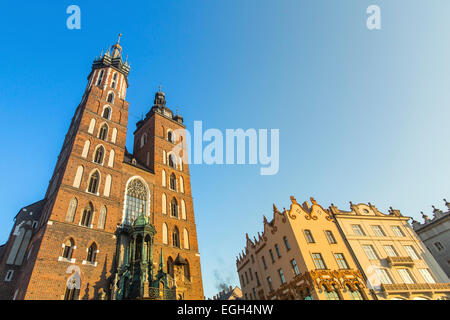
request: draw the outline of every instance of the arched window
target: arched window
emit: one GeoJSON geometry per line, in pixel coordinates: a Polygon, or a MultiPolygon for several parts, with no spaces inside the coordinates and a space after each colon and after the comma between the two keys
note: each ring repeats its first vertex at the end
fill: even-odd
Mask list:
{"type": "Polygon", "coordinates": [[[111,84],[111,86],[114,90],[115,89],[117,85],[117,81],[118,75],[119,74],[115,73],[114,72],[111,84]]]}
{"type": "Polygon", "coordinates": [[[176,169],[176,159],[174,155],[172,154],[170,154],[169,157],[169,166],[175,169],[176,169]]]}
{"type": "Polygon", "coordinates": [[[124,224],[131,225],[137,217],[147,212],[148,200],[148,192],[147,188],[142,181],[138,179],[133,179],[129,184],[127,188],[126,197],[126,206],[125,211],[124,224]]]}
{"type": "Polygon", "coordinates": [[[180,176],[180,192],[184,194],[185,193],[184,188],[184,180],[182,176],[180,176]]]}
{"type": "Polygon", "coordinates": [[[174,277],[174,262],[172,258],[170,256],[167,261],[167,272],[170,276],[174,277]]]}
{"type": "Polygon", "coordinates": [[[114,103],[114,100],[115,96],[113,92],[110,92],[107,97],[107,102],[110,103],[114,103]]]}
{"type": "Polygon", "coordinates": [[[104,74],[104,70],[101,70],[100,74],[98,78],[97,83],[96,85],[99,86],[101,85],[103,78],[104,74]]]}
{"type": "Polygon", "coordinates": [[[97,246],[94,242],[88,249],[88,252],[86,261],[91,264],[95,264],[97,255],[97,250],[98,252],[97,246]]]}
{"type": "Polygon", "coordinates": [[[107,175],[106,177],[104,191],[104,195],[105,197],[109,197],[110,195],[112,182],[112,178],[111,175],[107,175]]]}
{"type": "Polygon", "coordinates": [[[183,235],[184,241],[183,240],[184,244],[184,249],[190,249],[189,240],[189,234],[187,229],[184,229],[183,235]]]}
{"type": "Polygon", "coordinates": [[[83,150],[82,155],[83,158],[87,158],[89,151],[90,146],[90,142],[88,139],[85,143],[83,150]]]}
{"type": "Polygon", "coordinates": [[[352,290],[350,286],[348,285],[347,284],[347,288],[351,295],[353,300],[364,300],[364,299],[359,288],[357,286],[356,290],[352,290]]]}
{"type": "Polygon", "coordinates": [[[65,293],[64,298],[64,300],[70,301],[78,299],[80,290],[81,289],[77,288],[77,282],[75,278],[71,279],[73,280],[68,280],[71,281],[67,284],[65,293]]]}
{"type": "Polygon", "coordinates": [[[147,139],[147,135],[145,132],[141,137],[140,148],[144,147],[147,142],[148,138],[147,139]]]}
{"type": "Polygon", "coordinates": [[[176,226],[173,230],[172,235],[172,242],[173,246],[179,248],[180,246],[180,236],[179,231],[177,227],[176,226]]]}
{"type": "Polygon", "coordinates": [[[174,135],[172,131],[170,130],[169,129],[167,136],[167,138],[169,142],[174,143],[174,135]]]}
{"type": "Polygon", "coordinates": [[[170,178],[170,189],[176,191],[177,189],[177,185],[176,178],[175,174],[172,174],[170,178]]]}
{"type": "MultiPolygon", "coordinates": [[[[106,119],[110,120],[111,112],[111,108],[109,107],[105,107],[103,111],[103,113],[102,117],[106,119]]],[[[111,102],[111,101],[107,101],[110,102],[111,102]]],[[[107,99],[109,100],[109,98],[107,99]]]]}
{"type": "Polygon", "coordinates": [[[97,226],[100,229],[105,229],[107,214],[107,208],[104,206],[103,206],[100,211],[100,213],[97,226]]]}
{"type": "Polygon", "coordinates": [[[112,168],[114,167],[115,153],[116,152],[112,149],[110,152],[109,160],[108,162],[108,166],[112,168]]]}
{"type": "Polygon", "coordinates": [[[163,223],[162,234],[163,239],[163,243],[167,245],[169,244],[168,233],[168,228],[166,223],[163,223]]]}
{"type": "Polygon", "coordinates": [[[167,154],[165,150],[163,150],[163,164],[166,165],[167,163],[167,154]]]}
{"type": "Polygon", "coordinates": [[[337,293],[336,288],[332,288],[335,290],[329,291],[324,285],[322,289],[324,290],[326,297],[327,295],[327,300],[340,300],[339,294],[337,293]]]}
{"type": "Polygon", "coordinates": [[[89,182],[88,188],[88,192],[95,194],[99,193],[98,192],[99,183],[100,177],[98,171],[95,171],[91,176],[89,182]]]}
{"type": "Polygon", "coordinates": [[[87,207],[84,209],[80,225],[86,227],[91,227],[92,223],[93,215],[93,208],[92,204],[89,204],[88,207],[87,207]]]}
{"type": "Polygon", "coordinates": [[[186,259],[186,264],[184,266],[184,275],[187,280],[190,280],[191,279],[190,270],[190,266],[188,261],[186,259]]]}
{"type": "Polygon", "coordinates": [[[166,176],[166,172],[164,169],[162,172],[162,186],[165,187],[166,187],[167,183],[166,176]]]}
{"type": "Polygon", "coordinates": [[[117,139],[117,132],[118,132],[116,128],[114,128],[112,132],[111,142],[114,143],[116,143],[117,139]]]}
{"type": "Polygon", "coordinates": [[[171,216],[175,218],[178,218],[178,203],[176,199],[174,197],[173,200],[171,202],[171,216]]]}
{"type": "Polygon", "coordinates": [[[181,206],[182,218],[183,220],[187,220],[186,209],[186,204],[184,200],[181,200],[181,206]]]}
{"type": "Polygon", "coordinates": [[[73,199],[72,199],[69,205],[69,207],[66,216],[66,222],[73,223],[75,215],[77,208],[78,202],[76,198],[75,198],[73,199]]]}
{"type": "Polygon", "coordinates": [[[62,257],[67,260],[71,260],[72,258],[74,247],[74,243],[73,239],[68,239],[64,244],[63,246],[64,248],[62,257]]]}
{"type": "Polygon", "coordinates": [[[103,164],[104,154],[105,156],[105,150],[103,146],[99,146],[96,150],[94,158],[94,162],[101,165],[103,164]]]}
{"type": "Polygon", "coordinates": [[[93,134],[94,132],[95,127],[96,123],[96,120],[95,119],[91,119],[88,131],[88,133],[93,134]]]}
{"type": "Polygon", "coordinates": [[[162,214],[165,214],[163,215],[167,214],[167,198],[165,194],[163,194],[162,197],[162,214]]]}
{"type": "Polygon", "coordinates": [[[103,124],[99,132],[99,139],[106,141],[107,140],[108,132],[108,128],[107,124],[103,124]]]}
{"type": "Polygon", "coordinates": [[[85,169],[81,166],[80,165],[77,169],[77,170],[74,182],[73,187],[78,188],[80,187],[81,182],[84,170],[85,169]]]}

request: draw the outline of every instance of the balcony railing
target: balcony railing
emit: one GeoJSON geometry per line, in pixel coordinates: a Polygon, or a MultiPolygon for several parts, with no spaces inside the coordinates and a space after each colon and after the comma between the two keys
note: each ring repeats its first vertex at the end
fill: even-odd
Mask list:
{"type": "Polygon", "coordinates": [[[450,283],[437,283],[433,284],[423,283],[419,283],[417,284],[382,284],[381,287],[383,291],[391,293],[410,292],[450,292],[450,283]]]}
{"type": "Polygon", "coordinates": [[[409,257],[388,257],[387,259],[388,263],[392,266],[410,266],[414,265],[414,262],[412,258],[408,256],[409,257]]]}

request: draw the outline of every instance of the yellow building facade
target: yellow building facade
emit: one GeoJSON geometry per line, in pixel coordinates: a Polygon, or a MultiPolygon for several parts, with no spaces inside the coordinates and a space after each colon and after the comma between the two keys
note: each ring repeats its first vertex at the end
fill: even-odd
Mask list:
{"type": "Polygon", "coordinates": [[[326,210],[313,199],[300,205],[292,196],[290,209],[278,210],[274,204],[273,218],[270,222],[264,216],[264,232],[251,240],[247,233],[246,248],[237,258],[236,264],[243,294],[245,300],[333,300],[450,299],[450,284],[446,275],[417,237],[408,223],[409,218],[402,216],[398,210],[391,209],[389,214],[383,214],[370,204],[351,205],[351,211],[342,211],[333,205],[326,210]]]}
{"type": "Polygon", "coordinates": [[[384,214],[371,204],[356,204],[350,203],[350,211],[342,211],[332,205],[329,209],[333,215],[340,231],[347,242],[350,250],[367,280],[368,287],[375,293],[378,299],[382,300],[387,299],[392,300],[425,300],[450,299],[450,286],[449,279],[417,236],[408,223],[409,217],[404,217],[398,210],[390,209],[389,214],[384,214]]]}
{"type": "Polygon", "coordinates": [[[371,300],[372,296],[367,288],[362,274],[358,269],[339,231],[329,210],[325,210],[312,199],[310,203],[299,204],[292,196],[290,210],[279,211],[274,204],[274,215],[270,223],[264,216],[264,232],[252,241],[247,234],[247,246],[237,259],[237,268],[245,300],[371,300]]]}

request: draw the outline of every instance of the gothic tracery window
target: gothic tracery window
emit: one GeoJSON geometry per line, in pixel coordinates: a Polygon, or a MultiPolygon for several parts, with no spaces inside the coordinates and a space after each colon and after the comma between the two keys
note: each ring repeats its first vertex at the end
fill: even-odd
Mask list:
{"type": "Polygon", "coordinates": [[[108,133],[108,127],[105,123],[101,128],[99,134],[99,138],[102,140],[106,141],[108,133]]]}
{"type": "Polygon", "coordinates": [[[93,173],[89,181],[88,192],[95,194],[97,194],[98,190],[99,182],[100,176],[99,178],[99,174],[97,171],[93,173]]]}
{"type": "Polygon", "coordinates": [[[105,154],[105,150],[103,146],[101,146],[97,148],[94,159],[94,162],[98,164],[103,164],[104,154],[105,154]]]}
{"type": "Polygon", "coordinates": [[[97,246],[94,242],[89,248],[88,250],[87,261],[88,263],[95,264],[96,260],[97,252],[97,246]]]}
{"type": "Polygon", "coordinates": [[[179,248],[180,246],[180,236],[179,231],[177,227],[175,227],[173,231],[172,236],[173,246],[179,248]]]}
{"type": "Polygon", "coordinates": [[[133,223],[135,219],[143,213],[145,214],[147,212],[148,200],[148,194],[146,186],[139,179],[135,179],[129,183],[127,190],[126,204],[124,224],[128,224],[129,225],[133,223]]]}
{"type": "Polygon", "coordinates": [[[176,199],[174,197],[173,200],[171,202],[171,216],[175,218],[178,218],[178,203],[176,199]]]}
{"type": "MultiPolygon", "coordinates": [[[[111,109],[108,107],[106,107],[103,112],[103,113],[102,117],[109,120],[110,118],[111,113],[111,109]]],[[[107,99],[109,100],[109,98],[107,99]]],[[[111,101],[107,101],[109,102],[111,101]]],[[[111,102],[112,104],[112,101],[111,102]]]]}
{"type": "Polygon", "coordinates": [[[93,212],[93,208],[91,204],[89,204],[89,205],[83,212],[81,223],[81,226],[88,227],[90,227],[92,224],[93,212]]]}

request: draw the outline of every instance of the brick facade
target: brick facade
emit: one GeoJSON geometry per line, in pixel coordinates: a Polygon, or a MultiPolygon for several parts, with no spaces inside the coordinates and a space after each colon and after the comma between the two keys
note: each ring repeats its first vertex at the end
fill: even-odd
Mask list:
{"type": "MultiPolygon", "coordinates": [[[[17,236],[12,233],[4,248],[0,263],[0,281],[4,282],[8,270],[15,270],[12,279],[0,285],[0,299],[64,299],[67,287],[66,281],[77,268],[81,273],[81,286],[78,299],[113,299],[114,276],[121,259],[117,230],[123,223],[126,210],[127,186],[135,179],[143,180],[149,195],[147,215],[157,232],[154,242],[153,263],[157,267],[162,248],[164,262],[173,261],[179,256],[188,262],[190,279],[188,286],[182,289],[185,300],[204,299],[199,255],[188,164],[177,163],[176,168],[170,167],[168,157],[175,144],[168,140],[167,130],[175,130],[179,142],[185,128],[181,116],[175,115],[165,105],[165,98],[162,92],[156,93],[155,104],[145,119],[139,122],[135,133],[134,154],[128,153],[125,146],[126,141],[129,103],[125,100],[128,79],[129,65],[121,60],[122,50],[118,42],[110,52],[94,62],[85,93],[72,121],[46,195],[38,210],[38,223],[34,226],[32,238],[26,244],[26,258],[21,265],[6,264],[17,236]],[[88,249],[94,242],[98,250],[95,263],[86,262],[88,249]],[[71,259],[63,259],[64,245],[70,239],[74,244],[71,259]],[[82,226],[84,212],[89,206],[93,208],[91,223],[87,226],[82,226]],[[97,190],[90,190],[91,178],[96,172],[99,176],[97,190]],[[77,203],[74,219],[69,218],[70,204],[75,198],[77,203]],[[176,198],[178,213],[177,217],[172,217],[170,202],[176,198]],[[176,227],[179,231],[179,245],[174,247],[172,232],[176,227]],[[105,150],[100,164],[95,162],[98,147],[105,150]],[[170,178],[174,173],[177,183],[175,190],[170,190],[170,178]],[[100,215],[106,207],[106,224],[102,227],[100,215]],[[101,130],[104,125],[108,127],[106,137],[101,137],[101,130]],[[167,225],[167,242],[163,238],[163,224],[167,225]],[[166,210],[162,208],[164,193],[166,197],[166,210]],[[163,171],[166,171],[166,183],[163,183],[163,171]],[[105,107],[111,108],[109,114],[105,113],[105,107]],[[185,241],[185,229],[190,241],[185,241]],[[141,143],[144,133],[147,138],[141,143]]],[[[15,226],[25,230],[26,226],[18,226],[23,220],[16,218],[15,226]]]]}

